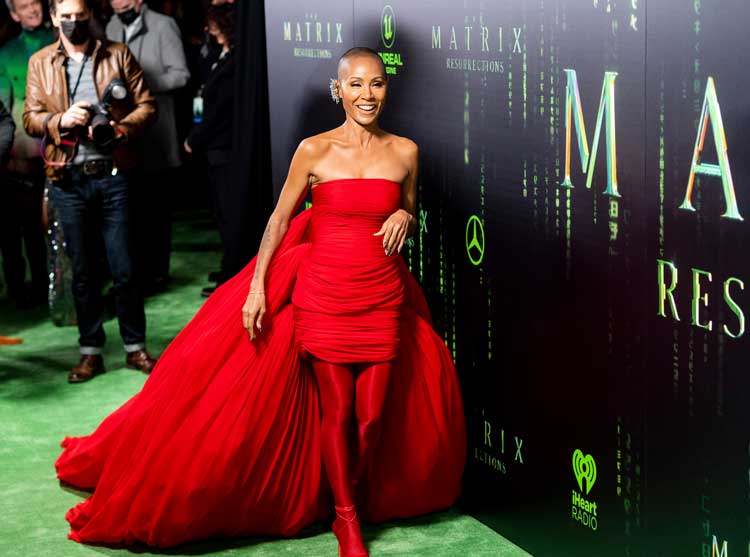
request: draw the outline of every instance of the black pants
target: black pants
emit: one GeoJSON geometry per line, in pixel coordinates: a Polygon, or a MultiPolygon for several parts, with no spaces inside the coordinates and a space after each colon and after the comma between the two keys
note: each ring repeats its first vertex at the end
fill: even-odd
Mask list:
{"type": "Polygon", "coordinates": [[[32,298],[38,300],[46,298],[48,287],[45,234],[42,225],[42,205],[44,186],[44,176],[30,177],[16,174],[6,173],[0,176],[0,251],[2,252],[4,276],[7,284],[9,297],[20,301],[25,298],[26,259],[28,262],[32,284],[32,298]]]}
{"type": "Polygon", "coordinates": [[[169,274],[172,234],[171,196],[173,192],[173,186],[178,177],[178,169],[166,169],[158,172],[143,172],[129,177],[129,197],[131,224],[131,236],[133,244],[135,277],[140,286],[147,289],[156,282],[166,280],[169,274]]]}
{"type": "Polygon", "coordinates": [[[208,178],[215,210],[217,222],[223,248],[223,253],[220,267],[222,278],[221,282],[225,281],[237,274],[249,261],[256,246],[252,246],[249,238],[246,206],[247,202],[246,196],[242,186],[235,183],[233,179],[233,170],[230,163],[212,164],[209,158],[208,171],[208,178]]]}
{"type": "Polygon", "coordinates": [[[126,351],[138,350],[145,346],[145,318],[143,301],[134,279],[129,242],[128,181],[122,173],[115,176],[105,175],[96,179],[73,170],[70,177],[61,182],[50,185],[50,191],[56,205],[66,242],[67,249],[73,264],[73,290],[80,337],[79,342],[82,354],[97,354],[106,341],[103,327],[104,313],[100,275],[97,268],[98,254],[96,232],[102,236],[116,294],[116,309],[121,335],[126,351]]]}

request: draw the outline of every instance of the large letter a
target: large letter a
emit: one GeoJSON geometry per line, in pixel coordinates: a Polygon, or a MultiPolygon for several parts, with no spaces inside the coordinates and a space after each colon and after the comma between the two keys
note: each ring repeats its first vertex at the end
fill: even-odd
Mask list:
{"type": "Polygon", "coordinates": [[[727,152],[727,144],[713,77],[708,77],[706,89],[691,166],[685,198],[679,208],[685,210],[696,211],[691,202],[691,197],[696,173],[708,176],[721,177],[726,207],[723,217],[735,220],[744,220],[739,213],[733,183],[727,152]],[[709,120],[711,127],[719,164],[701,163],[699,159],[704,146],[709,120]]]}

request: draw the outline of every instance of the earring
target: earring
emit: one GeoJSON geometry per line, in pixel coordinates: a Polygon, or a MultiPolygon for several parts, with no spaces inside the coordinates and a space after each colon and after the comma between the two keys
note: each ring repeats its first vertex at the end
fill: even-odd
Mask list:
{"type": "Polygon", "coordinates": [[[332,78],[329,83],[330,93],[331,91],[331,96],[333,100],[336,104],[339,104],[341,99],[338,93],[336,81],[337,80],[332,78]]]}

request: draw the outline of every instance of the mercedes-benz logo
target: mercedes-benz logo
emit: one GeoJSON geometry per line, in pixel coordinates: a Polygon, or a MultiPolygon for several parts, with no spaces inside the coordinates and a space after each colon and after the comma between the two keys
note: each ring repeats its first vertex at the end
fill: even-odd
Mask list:
{"type": "Polygon", "coordinates": [[[466,231],[466,248],[469,259],[473,265],[477,266],[482,262],[485,249],[485,240],[483,226],[481,220],[476,215],[472,215],[467,222],[466,231]]]}
{"type": "Polygon", "coordinates": [[[385,48],[390,48],[394,45],[396,30],[396,20],[394,10],[390,5],[386,5],[383,9],[381,16],[381,39],[385,48]]]}

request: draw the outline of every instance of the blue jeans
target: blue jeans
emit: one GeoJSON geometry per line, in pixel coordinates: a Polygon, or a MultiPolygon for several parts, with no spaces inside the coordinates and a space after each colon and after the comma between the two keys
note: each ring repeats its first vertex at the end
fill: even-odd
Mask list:
{"type": "Polygon", "coordinates": [[[143,300],[134,280],[129,243],[128,202],[128,185],[126,177],[122,173],[112,176],[108,174],[98,177],[91,177],[74,170],[66,173],[64,180],[50,183],[49,188],[58,211],[67,250],[72,260],[73,270],[72,290],[75,303],[82,354],[99,354],[106,339],[103,327],[104,315],[104,304],[101,292],[101,281],[97,271],[100,240],[95,236],[101,233],[116,295],[116,309],[120,332],[126,351],[138,350],[145,347],[145,317],[143,300]]]}

